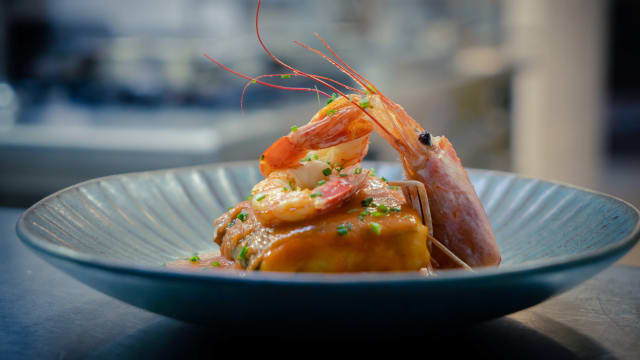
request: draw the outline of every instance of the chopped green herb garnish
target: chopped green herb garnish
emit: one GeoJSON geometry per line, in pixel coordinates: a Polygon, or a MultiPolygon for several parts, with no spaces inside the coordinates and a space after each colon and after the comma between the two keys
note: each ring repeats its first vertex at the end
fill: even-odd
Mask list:
{"type": "Polygon", "coordinates": [[[264,160],[264,155],[261,155],[260,160],[264,160]]]}
{"type": "Polygon", "coordinates": [[[336,92],[335,94],[334,92],[331,97],[327,99],[327,100],[326,104],[328,105],[329,104],[335,100],[336,100],[337,96],[336,92]]]}
{"type": "Polygon", "coordinates": [[[338,165],[339,166],[335,166],[335,170],[337,170],[339,172],[343,170],[342,166],[338,165]]]}
{"type": "Polygon", "coordinates": [[[248,218],[248,214],[244,212],[240,212],[236,217],[243,222],[247,220],[248,218]]]}
{"type": "Polygon", "coordinates": [[[320,186],[326,183],[326,180],[324,179],[322,179],[318,181],[317,184],[319,186],[320,186]]]}
{"type": "Polygon", "coordinates": [[[238,256],[238,259],[245,259],[246,253],[247,255],[248,248],[245,246],[243,246],[238,256]]]}
{"type": "Polygon", "coordinates": [[[289,181],[289,185],[291,190],[294,190],[294,187],[292,181],[289,181]]]}
{"type": "Polygon", "coordinates": [[[251,194],[247,196],[245,200],[248,201],[252,199],[253,195],[251,194]]]}
{"type": "Polygon", "coordinates": [[[362,168],[358,168],[354,169],[354,174],[361,174],[362,172],[362,168]]]}
{"type": "Polygon", "coordinates": [[[325,176],[329,176],[332,172],[332,170],[330,168],[326,168],[322,170],[323,175],[325,176]]]}
{"type": "Polygon", "coordinates": [[[231,206],[227,208],[227,211],[230,211],[233,207],[232,208],[231,206]]]}
{"type": "Polygon", "coordinates": [[[256,201],[260,201],[262,200],[267,196],[264,194],[262,194],[256,197],[256,201]]]}
{"type": "Polygon", "coordinates": [[[287,187],[283,187],[283,191],[286,192],[288,191],[288,188],[287,187]]]}
{"type": "Polygon", "coordinates": [[[375,217],[380,217],[386,215],[383,212],[375,211],[371,214],[375,217]]]}
{"type": "Polygon", "coordinates": [[[337,227],[337,229],[338,235],[343,236],[347,234],[349,230],[345,224],[342,224],[337,227]]]}
{"type": "Polygon", "coordinates": [[[360,214],[360,216],[368,216],[370,214],[369,211],[365,210],[364,212],[363,210],[360,214]]]}
{"type": "Polygon", "coordinates": [[[318,154],[314,154],[312,155],[313,159],[318,160],[319,156],[318,158],[318,154]]]}
{"type": "Polygon", "coordinates": [[[382,226],[379,224],[375,222],[371,222],[369,225],[371,230],[377,235],[380,235],[382,230],[382,226]]]}
{"type": "Polygon", "coordinates": [[[287,79],[291,77],[291,75],[289,74],[283,74],[285,75],[281,75],[281,79],[287,79]]]}
{"type": "Polygon", "coordinates": [[[346,177],[349,175],[347,174],[342,173],[338,175],[341,177],[346,177]]]}
{"type": "Polygon", "coordinates": [[[385,177],[381,177],[380,179],[385,182],[389,182],[388,181],[385,177]]]}
{"type": "Polygon", "coordinates": [[[366,198],[361,201],[361,205],[364,207],[367,207],[372,203],[373,199],[372,197],[367,197],[369,198],[366,198]]]}
{"type": "Polygon", "coordinates": [[[211,263],[211,266],[214,267],[219,267],[220,265],[221,264],[217,261],[215,261],[211,263]]]}
{"type": "Polygon", "coordinates": [[[188,260],[194,263],[200,260],[200,259],[198,255],[195,255],[193,256],[188,260]]]}
{"type": "Polygon", "coordinates": [[[381,204],[377,206],[377,208],[380,212],[385,213],[387,213],[389,211],[388,207],[382,204],[381,204]]]}
{"type": "Polygon", "coordinates": [[[251,82],[253,84],[254,84],[258,81],[256,79],[252,79],[251,82]]]}
{"type": "Polygon", "coordinates": [[[338,110],[332,109],[326,111],[326,116],[332,117],[331,116],[336,114],[338,110]]]}
{"type": "Polygon", "coordinates": [[[364,108],[371,107],[370,103],[368,99],[363,99],[360,101],[360,105],[364,110],[364,108]]]}
{"type": "Polygon", "coordinates": [[[322,197],[323,196],[322,192],[318,192],[314,193],[311,193],[310,196],[312,198],[318,197],[322,197]]]}
{"type": "Polygon", "coordinates": [[[372,169],[369,169],[370,173],[370,176],[376,176],[376,172],[374,168],[370,168],[372,169]]]}
{"type": "Polygon", "coordinates": [[[354,208],[347,211],[348,215],[349,214],[353,213],[358,212],[361,210],[357,208],[354,208]]]}
{"type": "Polygon", "coordinates": [[[290,130],[292,131],[290,132],[296,132],[298,129],[297,125],[293,125],[290,130]]]}
{"type": "Polygon", "coordinates": [[[399,212],[401,211],[401,207],[392,207],[390,210],[393,212],[399,212]]]}

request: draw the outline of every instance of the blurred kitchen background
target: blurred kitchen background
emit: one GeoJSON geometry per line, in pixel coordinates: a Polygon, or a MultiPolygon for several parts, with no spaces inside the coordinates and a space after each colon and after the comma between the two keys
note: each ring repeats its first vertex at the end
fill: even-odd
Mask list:
{"type": "MultiPolygon", "coordinates": [[[[635,0],[405,0],[264,0],[260,28],[265,42],[278,57],[304,70],[348,82],[344,75],[316,56],[293,44],[293,39],[320,48],[312,33],[319,32],[347,62],[375,83],[433,133],[448,135],[466,166],[512,171],[530,176],[563,181],[610,193],[640,206],[640,54],[635,36],[640,33],[640,2],[635,0]]],[[[240,111],[240,94],[246,81],[221,70],[202,56],[204,52],[233,68],[251,76],[282,71],[259,47],[254,32],[255,0],[0,0],[0,206],[27,206],[50,193],[83,180],[110,174],[254,158],[293,124],[304,125],[319,107],[314,94],[289,92],[253,85],[247,91],[244,116],[240,111]]],[[[375,138],[368,159],[395,159],[388,145],[375,138]]],[[[303,78],[273,80],[289,86],[314,86],[303,78]]]]}

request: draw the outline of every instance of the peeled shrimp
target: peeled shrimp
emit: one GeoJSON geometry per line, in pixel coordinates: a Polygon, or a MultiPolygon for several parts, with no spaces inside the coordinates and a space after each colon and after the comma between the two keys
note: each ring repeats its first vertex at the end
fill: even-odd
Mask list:
{"type": "Polygon", "coordinates": [[[279,139],[262,154],[260,162],[261,173],[267,177],[253,187],[251,205],[255,214],[264,225],[275,225],[280,223],[301,221],[327,212],[345,202],[363,186],[368,172],[360,168],[360,163],[367,152],[369,135],[373,130],[372,124],[347,102],[342,99],[338,99],[314,116],[309,123],[279,139]]]}

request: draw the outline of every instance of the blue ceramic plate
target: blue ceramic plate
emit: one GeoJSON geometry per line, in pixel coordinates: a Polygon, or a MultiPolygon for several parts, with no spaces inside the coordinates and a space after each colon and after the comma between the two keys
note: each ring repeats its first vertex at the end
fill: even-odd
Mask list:
{"type": "MultiPolygon", "coordinates": [[[[480,170],[468,171],[490,218],[503,256],[500,268],[483,269],[473,273],[455,271],[428,278],[412,273],[377,273],[342,275],[265,273],[257,272],[239,274],[211,271],[185,273],[161,267],[161,263],[217,248],[212,242],[212,221],[228,207],[242,200],[261,177],[254,162],[223,164],[112,176],[82,183],[49,196],[26,211],[17,223],[17,231],[23,242],[51,264],[95,289],[138,307],[182,320],[244,331],[264,328],[274,331],[317,331],[356,330],[382,332],[431,328],[454,324],[465,324],[497,317],[532,306],[589,278],[615,261],[634,245],[639,236],[639,212],[623,200],[566,185],[519,177],[513,174],[480,170]]],[[[402,179],[402,169],[395,163],[368,163],[388,179],[402,179]]]]}

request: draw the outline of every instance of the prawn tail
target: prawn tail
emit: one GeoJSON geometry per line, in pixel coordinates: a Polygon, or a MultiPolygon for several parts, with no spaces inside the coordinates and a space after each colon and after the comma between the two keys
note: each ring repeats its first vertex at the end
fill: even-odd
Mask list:
{"type": "Polygon", "coordinates": [[[260,158],[260,171],[263,176],[267,177],[272,172],[279,169],[294,168],[299,166],[299,162],[305,155],[307,151],[291,140],[289,136],[283,136],[275,142],[267,149],[263,153],[260,158]]]}

